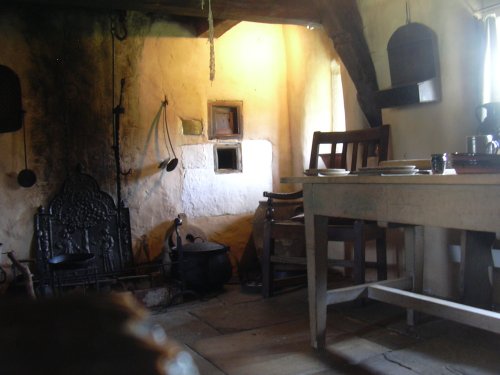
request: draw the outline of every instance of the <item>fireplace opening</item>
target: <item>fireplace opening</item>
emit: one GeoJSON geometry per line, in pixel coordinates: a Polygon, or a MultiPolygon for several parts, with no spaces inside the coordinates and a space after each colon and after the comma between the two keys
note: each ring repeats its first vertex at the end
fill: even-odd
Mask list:
{"type": "Polygon", "coordinates": [[[232,143],[230,144],[218,144],[214,145],[214,168],[216,173],[229,173],[242,172],[241,151],[241,143],[232,143]]]}

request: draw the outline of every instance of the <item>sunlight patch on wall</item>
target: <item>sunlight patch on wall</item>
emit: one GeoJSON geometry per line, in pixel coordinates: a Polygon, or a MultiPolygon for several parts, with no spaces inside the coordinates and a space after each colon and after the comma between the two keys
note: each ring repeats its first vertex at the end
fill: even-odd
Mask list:
{"type": "Polygon", "coordinates": [[[222,174],[214,172],[214,162],[213,143],[182,146],[183,165],[185,169],[183,180],[182,197],[183,210],[189,217],[214,216],[229,214],[239,214],[254,211],[262,197],[263,191],[272,190],[272,146],[269,141],[261,140],[246,140],[241,143],[241,155],[242,169],[241,173],[230,173],[222,174]]]}
{"type": "Polygon", "coordinates": [[[332,131],[345,131],[346,129],[345,112],[343,90],[341,75],[341,68],[339,63],[334,59],[331,64],[332,93],[332,131]]]}

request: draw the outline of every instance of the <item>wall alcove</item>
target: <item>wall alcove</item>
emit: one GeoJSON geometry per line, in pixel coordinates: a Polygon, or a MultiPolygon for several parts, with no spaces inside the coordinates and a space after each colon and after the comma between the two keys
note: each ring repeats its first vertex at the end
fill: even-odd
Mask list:
{"type": "Polygon", "coordinates": [[[243,134],[242,103],[241,101],[212,101],[208,103],[208,117],[209,139],[225,139],[232,138],[241,139],[243,134]]]}
{"type": "Polygon", "coordinates": [[[233,173],[242,171],[241,148],[241,143],[219,143],[214,145],[214,169],[216,173],[233,173]]]}

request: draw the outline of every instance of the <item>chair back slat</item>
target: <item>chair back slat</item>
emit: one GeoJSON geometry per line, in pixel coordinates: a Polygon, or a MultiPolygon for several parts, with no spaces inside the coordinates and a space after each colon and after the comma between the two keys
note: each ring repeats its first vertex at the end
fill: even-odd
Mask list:
{"type": "Polygon", "coordinates": [[[368,162],[369,152],[369,147],[370,149],[369,143],[364,142],[363,145],[362,166],[362,167],[366,167],[368,162]]]}
{"type": "Polygon", "coordinates": [[[374,156],[378,157],[378,162],[387,160],[388,154],[389,132],[390,125],[384,125],[379,127],[341,132],[314,132],[309,168],[314,169],[318,168],[318,162],[320,145],[327,144],[331,145],[331,150],[328,158],[324,159],[327,168],[345,168],[354,171],[360,167],[366,167],[368,162],[369,157],[374,156]],[[338,155],[337,150],[337,145],[342,145],[342,151],[338,155]],[[350,159],[350,165],[347,164],[350,159]]]}
{"type": "Polygon", "coordinates": [[[358,143],[352,143],[351,163],[351,166],[355,166],[357,165],[358,155],[358,143]]]}
{"type": "Polygon", "coordinates": [[[339,168],[345,168],[345,167],[347,163],[347,154],[348,148],[346,144],[342,144],[342,151],[340,163],[339,168]]]}

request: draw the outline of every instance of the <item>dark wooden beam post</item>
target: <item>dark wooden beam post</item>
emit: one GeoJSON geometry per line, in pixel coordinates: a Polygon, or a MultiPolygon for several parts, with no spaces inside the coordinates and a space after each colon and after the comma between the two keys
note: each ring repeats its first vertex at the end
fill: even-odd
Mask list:
{"type": "MultiPolygon", "coordinates": [[[[296,24],[304,25],[310,22],[318,23],[317,12],[313,5],[307,1],[301,0],[212,0],[211,5],[214,18],[219,19],[275,23],[296,24]]],[[[206,17],[208,10],[208,0],[205,1],[204,9],[201,9],[201,0],[72,0],[1,0],[7,4],[15,5],[24,4],[37,4],[45,6],[53,5],[86,8],[125,10],[133,10],[163,14],[194,17],[206,17]]]]}
{"type": "Polygon", "coordinates": [[[322,17],[321,22],[327,33],[333,41],[336,50],[352,79],[357,90],[358,101],[371,127],[382,126],[382,121],[381,110],[377,105],[374,99],[374,95],[378,88],[375,70],[364,34],[362,21],[357,4],[356,0],[316,0],[317,7],[322,17]]]}

